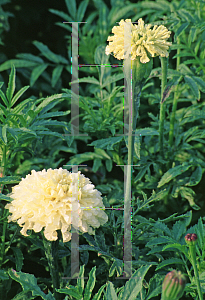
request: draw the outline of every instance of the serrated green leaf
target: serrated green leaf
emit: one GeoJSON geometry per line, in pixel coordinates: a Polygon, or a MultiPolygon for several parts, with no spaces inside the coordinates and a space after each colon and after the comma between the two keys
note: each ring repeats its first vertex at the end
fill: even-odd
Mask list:
{"type": "Polygon", "coordinates": [[[187,22],[191,23],[189,22],[195,23],[195,19],[191,13],[185,9],[183,8],[182,7],[179,11],[178,9],[178,13],[182,19],[183,20],[184,18],[187,22]]]}
{"type": "Polygon", "coordinates": [[[189,163],[185,163],[181,165],[180,165],[168,170],[162,177],[160,181],[159,182],[157,187],[159,188],[163,186],[165,184],[169,182],[176,177],[181,174],[182,174],[188,170],[192,165],[189,164],[189,163]]]}
{"type": "Polygon", "coordinates": [[[194,27],[195,26],[192,26],[189,32],[188,41],[188,46],[191,47],[191,44],[195,41],[197,34],[198,28],[194,27]]]}
{"type": "Polygon", "coordinates": [[[136,183],[140,180],[142,179],[142,178],[149,169],[151,165],[151,163],[147,164],[147,166],[143,167],[138,173],[134,180],[134,183],[136,183]]]}
{"type": "Polygon", "coordinates": [[[19,293],[13,298],[11,299],[14,300],[23,300],[21,299],[31,300],[36,298],[36,297],[31,295],[33,294],[29,291],[23,291],[19,293]]]}
{"type": "Polygon", "coordinates": [[[48,109],[48,105],[53,101],[59,99],[57,103],[56,101],[54,105],[54,106],[58,103],[59,103],[59,100],[62,100],[67,97],[66,94],[55,94],[57,95],[53,95],[46,98],[39,99],[37,102],[41,102],[39,106],[37,107],[35,111],[37,114],[41,112],[41,110],[47,111],[48,109]]]}
{"type": "Polygon", "coordinates": [[[16,55],[17,58],[24,59],[29,61],[33,61],[39,64],[40,64],[44,63],[43,59],[39,57],[29,53],[20,53],[16,55]]]}
{"type": "Polygon", "coordinates": [[[23,265],[23,261],[24,259],[23,254],[20,248],[15,247],[11,247],[11,248],[14,253],[15,259],[16,269],[17,271],[21,271],[23,265]]]}
{"type": "Polygon", "coordinates": [[[6,95],[10,106],[11,100],[12,99],[15,89],[15,68],[16,67],[12,66],[11,71],[9,77],[9,81],[7,90],[6,91],[6,95]]]}
{"type": "Polygon", "coordinates": [[[177,86],[179,82],[182,78],[182,76],[178,77],[174,77],[171,81],[170,79],[169,81],[165,87],[163,92],[163,96],[161,100],[162,103],[168,98],[172,90],[177,86]]]}
{"type": "Polygon", "coordinates": [[[6,201],[11,202],[13,199],[1,193],[0,194],[0,200],[2,200],[6,201]]]}
{"type": "Polygon", "coordinates": [[[195,204],[194,199],[195,193],[191,188],[185,187],[180,187],[179,192],[182,195],[180,196],[188,200],[190,205],[193,207],[194,207],[195,210],[199,210],[201,208],[195,204]]]}
{"type": "Polygon", "coordinates": [[[7,108],[9,105],[5,95],[4,94],[0,89],[0,96],[2,100],[6,106],[7,108]]]}
{"type": "Polygon", "coordinates": [[[114,260],[109,270],[109,277],[111,277],[114,275],[115,269],[117,273],[117,277],[121,276],[121,275],[123,272],[123,263],[124,265],[123,261],[121,261],[117,259],[115,260],[114,260]]]}
{"type": "Polygon", "coordinates": [[[186,231],[186,222],[187,224],[186,220],[181,221],[182,220],[177,221],[173,226],[172,231],[172,235],[174,239],[178,242],[182,236],[186,231]]]}
{"type": "Polygon", "coordinates": [[[102,160],[99,158],[95,158],[93,162],[93,166],[92,169],[94,173],[96,173],[102,164],[102,160]]]}
{"type": "Polygon", "coordinates": [[[204,240],[205,232],[204,225],[202,221],[202,220],[201,216],[198,221],[197,227],[196,230],[197,235],[198,239],[198,242],[201,250],[205,249],[204,248],[204,240]]]}
{"type": "Polygon", "coordinates": [[[42,114],[44,115],[39,115],[39,119],[47,119],[51,117],[62,116],[69,114],[71,111],[69,110],[67,111],[63,111],[65,112],[61,111],[53,112],[42,114]]]}
{"type": "Polygon", "coordinates": [[[41,119],[43,120],[39,120],[33,123],[32,126],[32,127],[39,126],[57,126],[66,127],[66,124],[62,123],[62,122],[49,119],[41,119]]]}
{"type": "Polygon", "coordinates": [[[6,146],[7,142],[7,137],[6,133],[8,125],[6,123],[5,125],[1,127],[0,125],[0,137],[6,146]]]}
{"type": "Polygon", "coordinates": [[[203,79],[199,77],[193,76],[192,77],[192,78],[196,83],[201,91],[204,92],[205,92],[205,83],[203,79]]]}
{"type": "Polygon", "coordinates": [[[169,192],[169,190],[167,189],[163,189],[165,190],[159,191],[159,192],[152,195],[148,200],[143,201],[142,200],[138,206],[136,211],[138,212],[144,208],[145,208],[151,203],[155,201],[158,201],[164,198],[169,192]]]}
{"type": "Polygon", "coordinates": [[[148,2],[143,2],[142,6],[143,10],[145,8],[151,8],[157,11],[157,12],[165,9],[169,11],[170,9],[170,4],[167,2],[163,1],[155,2],[150,1],[148,2]]]}
{"type": "Polygon", "coordinates": [[[65,1],[67,8],[67,9],[70,14],[70,15],[73,19],[74,20],[75,20],[76,12],[76,1],[74,0],[65,0],[65,1]]]}
{"type": "Polygon", "coordinates": [[[173,268],[173,265],[177,264],[181,264],[184,265],[184,263],[181,259],[177,258],[169,258],[171,259],[167,259],[160,263],[159,264],[156,269],[157,270],[158,270],[166,266],[171,265],[172,265],[173,268]]]}
{"type": "Polygon", "coordinates": [[[171,238],[166,236],[161,236],[163,237],[157,237],[152,239],[151,241],[147,242],[146,246],[151,247],[149,246],[156,245],[165,244],[173,242],[172,243],[175,241],[171,238]]]}
{"type": "Polygon", "coordinates": [[[97,155],[96,153],[90,152],[85,152],[81,154],[77,154],[69,160],[69,164],[76,164],[78,165],[82,163],[83,162],[96,159],[96,158],[101,159],[101,156],[97,155]]]}
{"type": "Polygon", "coordinates": [[[8,176],[4,177],[0,177],[0,184],[16,184],[20,182],[21,181],[21,177],[19,176],[8,176]]]}
{"type": "Polygon", "coordinates": [[[103,83],[102,88],[103,88],[108,85],[112,83],[120,80],[124,78],[124,73],[122,74],[115,74],[106,78],[106,79],[103,83]]]}
{"type": "Polygon", "coordinates": [[[87,145],[90,146],[95,146],[93,147],[98,148],[110,150],[114,150],[114,145],[122,141],[124,137],[125,136],[120,136],[118,137],[114,137],[103,139],[97,140],[93,142],[90,144],[87,145]]]}
{"type": "Polygon", "coordinates": [[[15,68],[25,68],[34,67],[38,65],[38,63],[26,60],[11,59],[13,60],[9,60],[4,63],[0,65],[0,71],[2,71],[10,69],[14,64],[15,68]]]}
{"type": "MultiPolygon", "coordinates": [[[[124,18],[125,15],[131,11],[134,11],[132,10],[136,9],[137,5],[135,4],[126,4],[128,5],[123,5],[123,7],[122,8],[116,7],[118,8],[109,15],[110,20],[110,24],[115,25],[116,25],[116,22],[119,22],[120,19],[124,18]]],[[[113,5],[112,7],[114,7],[113,5]]]]}
{"type": "Polygon", "coordinates": [[[188,64],[196,64],[197,62],[197,60],[195,59],[187,59],[189,60],[186,60],[182,63],[187,65],[188,64]]]}
{"type": "Polygon", "coordinates": [[[51,83],[52,87],[56,87],[55,86],[60,77],[63,70],[63,65],[59,65],[55,67],[52,73],[52,78],[51,83]]]}
{"type": "Polygon", "coordinates": [[[12,99],[11,102],[11,107],[14,105],[21,96],[30,86],[24,86],[26,87],[22,87],[15,95],[12,99]]]}
{"type": "Polygon", "coordinates": [[[22,152],[30,154],[31,158],[34,154],[34,151],[31,149],[27,147],[15,147],[13,150],[12,154],[11,155],[12,158],[14,154],[15,156],[16,151],[17,152],[23,151],[22,152]]]}
{"type": "Polygon", "coordinates": [[[27,99],[26,99],[22,101],[17,105],[15,106],[17,107],[13,108],[13,112],[16,114],[18,114],[18,113],[23,111],[23,109],[26,105],[27,104],[32,102],[33,104],[33,99],[29,99],[31,98],[27,99]]]}
{"type": "Polygon", "coordinates": [[[62,136],[63,135],[56,132],[54,132],[47,130],[49,131],[37,131],[37,134],[40,135],[47,135],[59,137],[62,139],[64,139],[64,137],[62,136]]]}
{"type": "Polygon", "coordinates": [[[193,76],[194,75],[192,71],[185,65],[184,64],[180,64],[179,66],[179,70],[181,73],[181,74],[185,75],[189,75],[193,76]]]}
{"type": "MultiPolygon", "coordinates": [[[[69,27],[69,24],[65,23],[57,22],[55,24],[59,26],[60,27],[61,27],[66,30],[69,31],[69,35],[71,31],[72,33],[72,29],[70,25],[69,27]]],[[[68,72],[71,73],[71,67],[69,66],[67,66],[65,67],[68,72]]],[[[69,16],[70,20],[67,22],[72,22],[72,20],[69,16]]]]}
{"type": "Polygon", "coordinates": [[[78,22],[81,22],[82,21],[85,14],[85,12],[89,2],[89,0],[85,0],[81,2],[78,9],[77,14],[77,18],[78,22]]]}
{"type": "Polygon", "coordinates": [[[194,171],[189,179],[189,182],[185,185],[188,186],[194,186],[198,184],[201,180],[202,176],[202,170],[201,166],[198,166],[195,171],[194,171]]]}
{"type": "Polygon", "coordinates": [[[142,289],[142,284],[144,277],[148,271],[151,266],[152,265],[147,265],[149,266],[143,266],[136,271],[126,284],[124,289],[123,296],[123,300],[128,300],[135,299],[142,289]]]}
{"type": "Polygon", "coordinates": [[[194,80],[190,76],[186,75],[187,76],[184,76],[185,81],[191,89],[195,97],[199,100],[200,98],[200,92],[197,85],[194,80]]]}
{"type": "Polygon", "coordinates": [[[174,38],[176,42],[176,38],[179,37],[182,32],[186,30],[185,29],[189,26],[189,22],[185,22],[187,23],[183,23],[178,29],[175,34],[175,37],[174,38]]]}
{"type": "Polygon", "coordinates": [[[103,291],[106,286],[106,284],[102,285],[104,286],[101,286],[97,294],[96,293],[93,299],[94,300],[100,300],[101,299],[101,295],[103,291]]]}
{"type": "Polygon", "coordinates": [[[146,300],[148,300],[152,299],[160,294],[161,294],[162,290],[162,280],[159,275],[160,274],[155,274],[150,280],[149,282],[148,295],[146,298],[146,300]]]}
{"type": "Polygon", "coordinates": [[[72,296],[73,297],[75,297],[73,298],[77,300],[81,300],[83,299],[82,296],[79,292],[76,287],[68,287],[67,289],[63,288],[65,289],[57,289],[57,292],[72,296]]]}
{"type": "Polygon", "coordinates": [[[11,135],[15,137],[19,135],[20,132],[20,134],[24,133],[31,134],[35,136],[37,136],[36,132],[31,130],[32,129],[24,128],[26,127],[23,127],[19,128],[8,128],[8,131],[13,134],[11,135]]]}
{"type": "Polygon", "coordinates": [[[80,266],[79,278],[77,278],[77,285],[79,289],[81,292],[82,293],[83,293],[84,287],[84,265],[82,266],[80,266]]]}
{"type": "Polygon", "coordinates": [[[6,270],[1,269],[0,272],[0,279],[3,280],[8,280],[9,278],[9,277],[6,270]]]}
{"type": "Polygon", "coordinates": [[[33,244],[31,245],[35,245],[37,250],[39,248],[44,251],[45,251],[45,250],[42,239],[34,238],[33,238],[30,236],[27,237],[27,239],[33,244]]]}
{"type": "Polygon", "coordinates": [[[39,77],[45,70],[48,66],[48,64],[43,64],[39,65],[33,69],[31,74],[30,81],[30,86],[33,86],[36,81],[39,77]]]}
{"type": "Polygon", "coordinates": [[[145,128],[139,129],[136,129],[135,134],[139,136],[144,136],[151,135],[151,136],[155,135],[159,135],[159,132],[153,128],[149,127],[145,128]]]}
{"type": "Polygon", "coordinates": [[[184,49],[184,51],[180,53],[175,55],[173,58],[181,57],[185,57],[189,56],[194,57],[194,54],[193,54],[189,52],[187,51],[189,50],[185,51],[184,49]]]}
{"type": "Polygon", "coordinates": [[[171,248],[174,248],[180,250],[188,259],[188,250],[186,246],[184,245],[182,245],[178,243],[173,243],[175,244],[169,244],[165,246],[164,247],[162,251],[164,251],[171,248]]]}
{"type": "Polygon", "coordinates": [[[60,55],[58,55],[52,52],[47,46],[40,42],[36,41],[33,42],[33,43],[46,58],[52,62],[60,64],[58,63],[60,63],[68,64],[68,62],[65,58],[60,55]]]}
{"type": "MultiPolygon", "coordinates": [[[[65,21],[70,22],[72,21],[72,18],[67,14],[61,11],[59,11],[55,9],[49,9],[50,12],[60,17],[65,21]]],[[[69,26],[65,24],[63,24],[61,22],[61,24],[66,26],[67,27],[69,26]]]]}
{"type": "Polygon", "coordinates": [[[8,273],[11,278],[16,281],[20,283],[23,289],[23,291],[31,291],[33,296],[39,296],[43,299],[45,300],[52,299],[55,300],[54,297],[51,298],[52,295],[50,294],[48,298],[48,295],[44,294],[38,286],[37,284],[37,280],[34,275],[28,273],[18,272],[14,271],[16,270],[10,269],[12,270],[8,270],[8,273]]]}
{"type": "Polygon", "coordinates": [[[72,81],[72,83],[83,83],[81,82],[85,83],[88,83],[93,84],[100,85],[100,83],[95,77],[91,77],[89,76],[87,77],[86,77],[72,81]]]}
{"type": "Polygon", "coordinates": [[[117,300],[118,298],[116,293],[115,290],[114,286],[112,282],[108,282],[106,291],[105,295],[105,299],[107,300],[111,299],[113,300],[117,300]]]}
{"type": "Polygon", "coordinates": [[[89,274],[89,278],[85,289],[84,295],[84,299],[85,299],[89,300],[91,297],[92,292],[95,285],[96,278],[95,274],[96,270],[96,266],[94,267],[93,267],[89,274]]]}

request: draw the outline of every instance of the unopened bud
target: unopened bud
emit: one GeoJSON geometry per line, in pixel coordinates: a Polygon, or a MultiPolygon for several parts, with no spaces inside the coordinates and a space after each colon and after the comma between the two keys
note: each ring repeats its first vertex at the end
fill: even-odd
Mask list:
{"type": "Polygon", "coordinates": [[[150,58],[150,61],[146,63],[141,63],[140,61],[140,57],[138,56],[133,60],[131,61],[132,71],[132,76],[133,80],[137,86],[140,86],[140,90],[141,89],[148,78],[152,70],[153,66],[153,60],[154,59],[150,58]]]}
{"type": "Polygon", "coordinates": [[[184,290],[186,283],[186,277],[179,271],[174,270],[170,272],[165,276],[162,286],[162,300],[177,300],[181,298],[184,292],[184,290]]]}
{"type": "MultiPolygon", "coordinates": [[[[149,76],[152,70],[153,66],[153,60],[150,56],[150,61],[146,63],[141,63],[140,61],[140,57],[138,56],[133,60],[131,60],[132,79],[134,87],[137,89],[136,94],[138,94],[140,93],[142,88],[149,76]]],[[[126,62],[125,60],[124,65],[124,70],[125,78],[128,80],[130,80],[130,61],[126,62]]]]}
{"type": "Polygon", "coordinates": [[[187,244],[187,245],[192,246],[196,244],[197,242],[197,238],[198,240],[197,234],[193,233],[195,234],[191,234],[189,233],[185,236],[185,240],[187,244]]]}

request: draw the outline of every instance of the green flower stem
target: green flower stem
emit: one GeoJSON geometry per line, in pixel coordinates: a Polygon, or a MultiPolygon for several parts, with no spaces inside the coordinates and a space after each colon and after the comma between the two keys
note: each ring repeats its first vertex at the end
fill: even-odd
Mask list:
{"type": "MultiPolygon", "coordinates": [[[[0,259],[0,270],[1,268],[3,263],[5,252],[5,248],[6,232],[8,224],[7,218],[9,214],[9,211],[3,208],[5,207],[2,204],[2,208],[3,214],[2,212],[3,224],[3,229],[1,239],[0,259]]],[[[3,146],[2,155],[2,164],[0,168],[1,175],[0,177],[4,177],[6,173],[7,159],[7,146],[3,146]]],[[[4,188],[4,184],[1,184],[0,187],[0,193],[2,193],[4,188]]]]}
{"type": "Polygon", "coordinates": [[[189,245],[189,246],[191,261],[194,271],[196,283],[197,285],[197,289],[199,297],[200,300],[203,300],[203,297],[200,284],[199,280],[199,276],[196,262],[196,245],[189,245]]]}
{"type": "Polygon", "coordinates": [[[128,159],[126,173],[126,185],[124,207],[124,223],[125,221],[124,229],[125,227],[124,236],[124,257],[125,261],[124,272],[125,276],[127,277],[131,276],[131,252],[130,248],[131,240],[131,200],[130,195],[132,184],[133,159],[134,151],[135,136],[136,126],[138,116],[138,112],[140,104],[140,97],[142,85],[134,80],[135,72],[133,67],[131,61],[127,60],[129,61],[125,61],[124,67],[125,75],[127,83],[127,88],[126,92],[125,99],[130,108],[129,111],[129,118],[128,149],[128,159]],[[131,75],[131,68],[132,70],[132,78],[131,75]],[[131,108],[130,105],[130,100],[131,102],[131,108]]]}
{"type": "Polygon", "coordinates": [[[140,103],[140,91],[137,95],[136,99],[134,102],[135,96],[134,92],[133,95],[132,108],[131,113],[129,119],[129,125],[128,146],[128,161],[126,179],[127,177],[126,184],[125,198],[124,205],[124,219],[125,223],[124,228],[125,228],[124,237],[124,253],[126,253],[124,257],[125,258],[125,262],[124,271],[125,276],[131,276],[131,260],[130,262],[131,256],[131,251],[129,246],[131,243],[131,204],[130,193],[132,185],[132,181],[133,159],[134,151],[135,133],[138,114],[138,111],[140,103]]]}
{"type": "Polygon", "coordinates": [[[61,299],[61,295],[55,290],[60,288],[60,284],[58,268],[58,246],[59,240],[55,241],[49,241],[47,240],[42,232],[43,241],[45,252],[45,253],[48,263],[52,280],[54,296],[56,300],[60,300],[61,299]]]}
{"type": "Polygon", "coordinates": [[[162,78],[161,81],[161,95],[160,112],[159,128],[160,140],[160,153],[164,158],[164,128],[165,110],[165,102],[162,103],[163,95],[164,91],[167,81],[167,58],[165,57],[161,57],[162,78]]]}
{"type": "MultiPolygon", "coordinates": [[[[171,148],[173,144],[174,129],[175,117],[177,107],[177,103],[179,98],[178,87],[178,85],[177,85],[174,93],[174,97],[172,111],[170,123],[169,138],[169,144],[171,148]]],[[[180,58],[178,55],[176,65],[176,70],[178,71],[180,63],[180,58]]],[[[180,38],[178,37],[177,37],[177,43],[179,46],[180,42],[180,38]]],[[[178,48],[177,51],[177,55],[181,54],[180,53],[180,48],[178,48]]]]}
{"type": "Polygon", "coordinates": [[[1,244],[0,259],[0,270],[1,268],[3,263],[5,251],[5,240],[7,225],[8,225],[7,218],[9,214],[9,211],[5,209],[3,211],[3,230],[1,240],[1,244]]]}
{"type": "Polygon", "coordinates": [[[140,98],[141,92],[140,92],[136,95],[135,90],[136,92],[135,88],[131,89],[133,90],[132,112],[129,117],[129,127],[128,146],[128,166],[132,166],[133,164],[133,159],[134,147],[135,137],[136,125],[138,116],[138,112],[140,104],[140,98]],[[136,97],[136,101],[135,99],[134,97],[136,97]]]}

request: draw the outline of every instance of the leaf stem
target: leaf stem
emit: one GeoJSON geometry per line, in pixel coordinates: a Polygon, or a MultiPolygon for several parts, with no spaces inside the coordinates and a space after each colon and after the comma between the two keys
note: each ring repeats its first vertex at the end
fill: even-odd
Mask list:
{"type": "Polygon", "coordinates": [[[60,288],[60,284],[58,268],[58,248],[59,240],[55,241],[49,241],[47,240],[42,232],[43,241],[45,252],[45,253],[48,263],[52,280],[54,296],[56,300],[60,300],[61,299],[61,295],[55,290],[60,288]]]}
{"type": "Polygon", "coordinates": [[[4,209],[3,212],[3,230],[1,240],[1,247],[0,262],[0,269],[1,269],[3,262],[5,250],[5,240],[7,225],[8,224],[7,219],[9,212],[8,210],[4,209]]]}
{"type": "Polygon", "coordinates": [[[191,261],[194,271],[195,277],[197,288],[198,293],[199,297],[200,300],[203,300],[203,297],[200,284],[199,280],[199,276],[196,262],[196,245],[189,245],[189,246],[191,261]]]}
{"type": "Polygon", "coordinates": [[[159,129],[160,138],[159,136],[160,142],[160,153],[164,158],[164,128],[165,110],[165,102],[162,103],[163,95],[164,91],[167,81],[167,58],[165,57],[161,57],[162,78],[161,81],[161,95],[160,112],[159,129]]]}
{"type": "MultiPolygon", "coordinates": [[[[175,89],[173,103],[171,117],[170,123],[169,138],[169,144],[171,148],[173,144],[174,129],[175,119],[176,110],[177,108],[177,104],[179,96],[178,89],[178,84],[175,89]]],[[[180,63],[180,58],[181,57],[177,56],[176,69],[178,71],[180,63]]],[[[179,47],[180,43],[180,39],[181,38],[177,37],[177,44],[179,47]]],[[[181,54],[180,53],[180,49],[178,46],[177,51],[177,55],[181,54]]]]}

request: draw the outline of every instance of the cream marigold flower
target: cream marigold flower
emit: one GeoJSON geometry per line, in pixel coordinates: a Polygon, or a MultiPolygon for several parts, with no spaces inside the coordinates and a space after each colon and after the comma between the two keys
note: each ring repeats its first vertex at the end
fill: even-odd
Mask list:
{"type": "Polygon", "coordinates": [[[109,44],[106,48],[105,52],[108,56],[112,51],[114,56],[118,59],[123,59],[128,58],[131,54],[131,60],[135,60],[136,56],[140,56],[140,63],[146,63],[150,61],[149,56],[156,57],[154,56],[168,57],[168,50],[172,43],[167,41],[171,33],[166,27],[162,25],[159,26],[155,25],[151,30],[152,24],[144,25],[144,20],[140,19],[138,21],[138,25],[133,25],[130,18],[119,22],[119,26],[114,26],[112,30],[113,36],[108,37],[109,44]]]}
{"type": "Polygon", "coordinates": [[[57,239],[57,230],[61,230],[64,242],[71,240],[71,225],[82,232],[87,232],[90,234],[95,234],[93,228],[97,228],[108,221],[108,215],[102,210],[104,207],[102,200],[101,194],[98,190],[94,189],[94,186],[89,179],[79,172],[77,173],[72,173],[64,169],[61,168],[57,169],[50,169],[37,172],[33,170],[17,185],[13,187],[10,195],[14,200],[5,206],[13,214],[8,217],[8,221],[16,221],[22,227],[21,234],[27,237],[27,229],[39,232],[44,228],[44,234],[47,240],[53,241],[57,239]]]}

